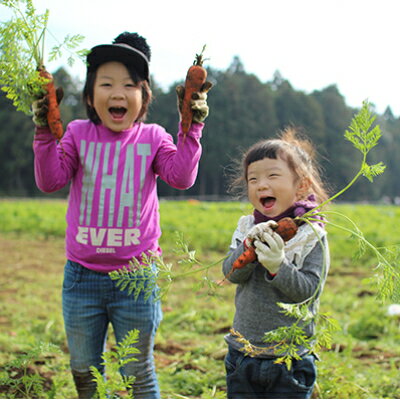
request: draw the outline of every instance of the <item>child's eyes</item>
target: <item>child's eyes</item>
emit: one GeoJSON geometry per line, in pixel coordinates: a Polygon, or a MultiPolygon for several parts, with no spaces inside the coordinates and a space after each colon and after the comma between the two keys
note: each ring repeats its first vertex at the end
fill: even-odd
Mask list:
{"type": "MultiPolygon", "coordinates": [[[[276,173],[272,173],[267,176],[269,178],[275,178],[280,176],[280,174],[276,173]]],[[[248,180],[248,182],[257,182],[257,178],[255,177],[249,177],[248,180]]]]}
{"type": "MultiPolygon", "coordinates": [[[[125,84],[125,87],[130,88],[137,88],[135,87],[139,86],[134,83],[129,83],[125,84]]],[[[110,87],[113,85],[110,83],[103,83],[99,85],[102,87],[110,87]]]]}

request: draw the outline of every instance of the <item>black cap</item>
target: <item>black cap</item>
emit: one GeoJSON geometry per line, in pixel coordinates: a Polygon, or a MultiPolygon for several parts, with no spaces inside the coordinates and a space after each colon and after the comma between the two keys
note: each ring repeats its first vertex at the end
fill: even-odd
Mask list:
{"type": "Polygon", "coordinates": [[[117,61],[127,65],[134,66],[134,67],[142,78],[150,82],[149,69],[149,60],[143,52],[125,43],[116,43],[112,44],[104,44],[93,47],[87,56],[88,72],[96,70],[99,65],[111,61],[117,61]]]}

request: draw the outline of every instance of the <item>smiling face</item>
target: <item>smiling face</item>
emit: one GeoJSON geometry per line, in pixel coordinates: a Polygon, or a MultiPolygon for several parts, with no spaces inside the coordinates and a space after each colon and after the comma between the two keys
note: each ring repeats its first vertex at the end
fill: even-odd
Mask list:
{"type": "Polygon", "coordinates": [[[93,104],[88,103],[94,108],[104,126],[115,132],[120,132],[127,129],[132,128],[139,115],[142,108],[142,90],[141,85],[134,82],[124,64],[115,61],[102,64],[97,70],[94,84],[93,99],[93,104]]]}
{"type": "Polygon", "coordinates": [[[248,166],[247,173],[247,178],[248,196],[249,200],[256,210],[269,217],[275,217],[281,214],[294,204],[293,203],[299,199],[298,192],[300,189],[300,181],[288,165],[286,161],[279,157],[276,159],[266,158],[253,162],[248,166]]]}

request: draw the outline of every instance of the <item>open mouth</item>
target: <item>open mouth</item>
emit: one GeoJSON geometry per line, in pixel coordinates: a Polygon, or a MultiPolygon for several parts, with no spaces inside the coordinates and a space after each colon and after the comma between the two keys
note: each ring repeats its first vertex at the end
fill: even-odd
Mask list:
{"type": "Polygon", "coordinates": [[[267,197],[260,198],[260,201],[263,206],[263,207],[268,209],[274,206],[275,202],[276,202],[276,198],[274,197],[269,196],[267,197]]]}
{"type": "Polygon", "coordinates": [[[123,107],[111,107],[110,109],[109,107],[109,112],[114,120],[122,120],[124,117],[127,111],[127,109],[123,107]]]}

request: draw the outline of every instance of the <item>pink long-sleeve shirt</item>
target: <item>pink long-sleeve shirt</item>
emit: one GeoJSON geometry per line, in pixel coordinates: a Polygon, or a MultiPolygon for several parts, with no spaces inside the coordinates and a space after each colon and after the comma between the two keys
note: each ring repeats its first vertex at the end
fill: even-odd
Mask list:
{"type": "Polygon", "coordinates": [[[177,147],[172,138],[160,125],[137,123],[130,129],[117,133],[111,131],[102,125],[96,125],[88,120],[77,120],[70,123],[59,146],[48,128],[37,128],[33,144],[35,159],[34,163],[36,183],[39,189],[45,192],[55,192],[71,182],[66,219],[67,223],[66,236],[66,257],[92,270],[106,273],[128,265],[129,260],[149,251],[160,253],[158,241],[161,234],[156,183],[158,176],[174,188],[186,189],[193,185],[196,179],[201,150],[200,140],[203,124],[193,124],[183,143],[181,127],[179,130],[177,147]]]}

